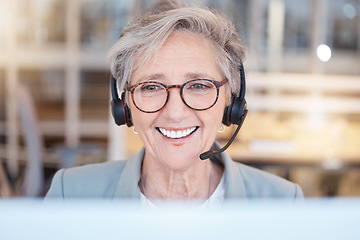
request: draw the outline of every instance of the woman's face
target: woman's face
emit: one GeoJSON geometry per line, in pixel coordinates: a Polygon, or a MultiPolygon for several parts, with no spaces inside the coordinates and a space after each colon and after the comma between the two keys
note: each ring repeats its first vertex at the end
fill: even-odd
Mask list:
{"type": "MultiPolygon", "coordinates": [[[[162,166],[172,170],[184,170],[189,167],[197,161],[200,161],[199,156],[202,153],[209,150],[215,139],[217,132],[221,125],[226,99],[226,87],[220,87],[220,94],[217,102],[212,108],[202,111],[198,111],[191,109],[184,104],[180,95],[180,90],[175,88],[170,89],[170,95],[167,103],[160,111],[153,113],[145,113],[138,110],[131,101],[129,101],[133,122],[136,129],[146,149],[145,160],[149,158],[162,166]],[[174,136],[179,130],[182,135],[180,138],[174,136]]],[[[193,79],[204,78],[219,81],[223,80],[224,76],[216,62],[216,57],[214,48],[209,41],[190,33],[182,32],[174,32],[166,41],[160,49],[149,61],[134,72],[131,85],[146,81],[157,81],[166,85],[181,84],[193,79]]]]}

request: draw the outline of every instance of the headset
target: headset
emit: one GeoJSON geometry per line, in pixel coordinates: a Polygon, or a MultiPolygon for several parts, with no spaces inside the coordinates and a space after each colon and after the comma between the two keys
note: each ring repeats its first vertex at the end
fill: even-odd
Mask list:
{"type": "MultiPolygon", "coordinates": [[[[245,74],[242,62],[239,67],[240,73],[240,92],[239,96],[233,95],[231,101],[230,105],[225,108],[222,121],[223,125],[229,126],[232,124],[238,125],[238,126],[233,135],[227,144],[223,148],[216,150],[211,150],[201,154],[199,159],[204,160],[210,158],[224,151],[228,148],[235,138],[239,131],[246,117],[248,111],[247,108],[247,104],[245,98],[246,87],[245,78],[245,74]]],[[[133,124],[130,110],[125,100],[125,92],[121,92],[121,98],[119,98],[117,86],[117,82],[113,75],[111,75],[111,94],[112,98],[111,105],[111,111],[116,124],[120,126],[125,124],[130,128],[133,124]]]]}
{"type": "Polygon", "coordinates": [[[121,99],[119,98],[117,86],[117,82],[113,75],[111,73],[111,94],[112,98],[111,105],[111,111],[115,122],[118,126],[126,124],[129,127],[133,126],[131,114],[130,110],[128,106],[125,102],[125,92],[122,92],[121,97],[121,99]]]}

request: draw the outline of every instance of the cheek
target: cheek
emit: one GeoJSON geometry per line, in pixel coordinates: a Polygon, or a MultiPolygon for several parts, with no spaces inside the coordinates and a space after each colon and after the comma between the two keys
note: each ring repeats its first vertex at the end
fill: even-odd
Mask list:
{"type": "Polygon", "coordinates": [[[133,124],[137,132],[139,132],[140,135],[144,130],[148,129],[151,123],[152,119],[152,114],[144,113],[138,110],[131,101],[129,107],[131,114],[133,124]]]}
{"type": "Polygon", "coordinates": [[[159,116],[159,112],[155,113],[146,113],[142,112],[136,108],[132,102],[131,102],[129,107],[131,112],[133,124],[138,135],[144,145],[144,146],[148,147],[156,143],[156,135],[155,131],[154,124],[159,116]]]}
{"type": "Polygon", "coordinates": [[[220,115],[221,119],[221,123],[222,121],[222,120],[225,108],[230,105],[231,101],[231,93],[226,84],[226,86],[221,89],[218,101],[216,105],[217,109],[217,113],[216,114],[220,115]]]}
{"type": "Polygon", "coordinates": [[[208,127],[212,129],[215,133],[216,134],[218,129],[221,127],[224,112],[225,108],[226,100],[225,98],[220,99],[219,97],[218,101],[215,106],[214,105],[211,109],[210,108],[206,114],[206,116],[203,116],[204,121],[208,123],[209,125],[208,127]]]}
{"type": "MultiPolygon", "coordinates": [[[[215,123],[218,130],[222,123],[224,113],[225,109],[231,102],[231,98],[227,93],[229,92],[227,91],[223,91],[218,100],[217,107],[216,105],[216,110],[213,114],[215,115],[212,115],[217,117],[217,122],[215,123]]],[[[225,90],[225,88],[223,89],[225,90]]]]}

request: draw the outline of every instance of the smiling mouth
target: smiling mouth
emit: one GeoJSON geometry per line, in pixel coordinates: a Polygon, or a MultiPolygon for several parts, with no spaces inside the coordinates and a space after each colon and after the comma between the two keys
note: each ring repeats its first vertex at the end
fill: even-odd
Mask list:
{"type": "Polygon", "coordinates": [[[163,128],[157,128],[160,133],[164,136],[168,138],[175,139],[184,138],[190,135],[195,132],[198,128],[199,127],[194,127],[190,128],[182,130],[176,130],[178,131],[172,130],[167,130],[163,128]]]}

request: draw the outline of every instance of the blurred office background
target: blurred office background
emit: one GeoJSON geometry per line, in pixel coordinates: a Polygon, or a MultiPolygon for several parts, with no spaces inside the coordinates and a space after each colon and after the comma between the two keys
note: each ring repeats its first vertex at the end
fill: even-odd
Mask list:
{"type": "MultiPolygon", "coordinates": [[[[245,66],[247,79],[247,99],[250,112],[238,137],[227,152],[236,160],[274,173],[298,183],[307,197],[328,196],[360,196],[360,0],[198,0],[193,2],[220,9],[233,20],[247,47],[245,66]]],[[[109,74],[106,56],[109,49],[131,17],[150,5],[154,1],[138,0],[0,0],[0,196],[42,196],[49,186],[52,175],[59,168],[117,159],[124,159],[136,153],[141,147],[140,139],[124,126],[116,128],[109,116],[109,74]]],[[[219,140],[223,145],[235,129],[230,128],[224,133],[219,135],[219,140]]]]}

